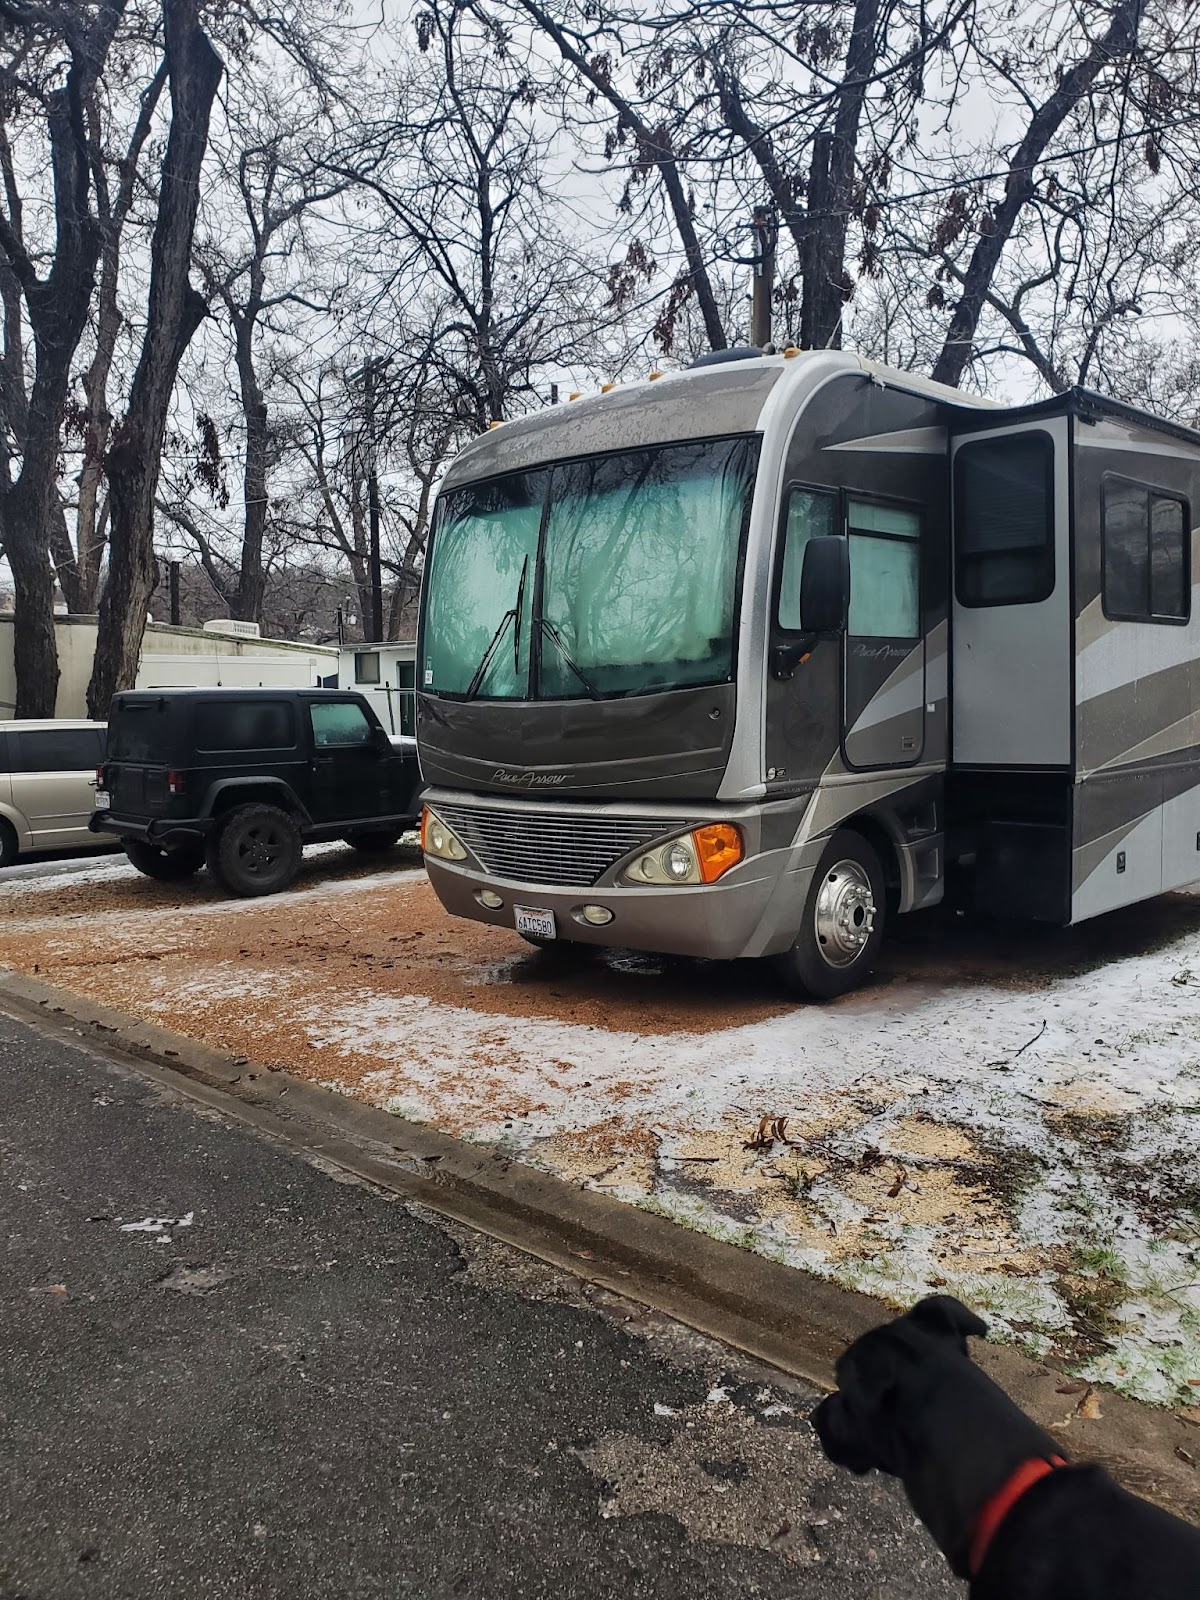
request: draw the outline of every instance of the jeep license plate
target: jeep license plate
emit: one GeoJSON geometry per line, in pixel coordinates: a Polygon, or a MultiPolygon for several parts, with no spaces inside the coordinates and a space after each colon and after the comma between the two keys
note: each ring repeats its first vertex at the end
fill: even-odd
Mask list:
{"type": "Polygon", "coordinates": [[[516,932],[544,939],[556,939],[556,927],[554,914],[551,910],[515,906],[514,911],[516,932]]]}
{"type": "Polygon", "coordinates": [[[95,808],[98,810],[106,810],[110,809],[111,801],[110,795],[106,792],[102,791],[96,791],[94,796],[95,802],[95,808]]]}

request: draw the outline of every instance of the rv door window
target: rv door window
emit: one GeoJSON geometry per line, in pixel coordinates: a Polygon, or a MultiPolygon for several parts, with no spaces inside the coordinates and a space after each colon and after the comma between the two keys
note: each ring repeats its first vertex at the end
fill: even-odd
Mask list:
{"type": "Polygon", "coordinates": [[[803,631],[800,609],[801,579],[805,546],[812,537],[836,535],[838,498],[836,493],[797,487],[791,490],[788,498],[782,567],[777,612],[778,626],[789,631],[803,631]]]}
{"type": "Polygon", "coordinates": [[[1102,496],[1103,611],[1109,619],[1151,622],[1180,622],[1189,615],[1188,508],[1185,502],[1166,492],[1123,479],[1105,477],[1102,496]]]}
{"type": "Polygon", "coordinates": [[[920,634],[919,574],[920,570],[920,518],[910,509],[850,499],[847,507],[851,574],[851,592],[848,631],[851,636],[912,640],[920,634]]]}
{"type": "Polygon", "coordinates": [[[1055,580],[1053,537],[1053,446],[1049,435],[1039,431],[962,444],[955,456],[955,590],[959,604],[969,607],[1039,603],[1052,593],[1055,580]]]}

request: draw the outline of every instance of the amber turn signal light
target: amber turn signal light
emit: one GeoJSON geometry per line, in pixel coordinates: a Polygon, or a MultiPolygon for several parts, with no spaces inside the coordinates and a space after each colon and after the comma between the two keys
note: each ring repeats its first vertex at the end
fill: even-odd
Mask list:
{"type": "Polygon", "coordinates": [[[744,851],[741,833],[737,827],[728,823],[715,823],[697,829],[692,832],[701,879],[706,883],[713,883],[742,860],[744,851]]]}

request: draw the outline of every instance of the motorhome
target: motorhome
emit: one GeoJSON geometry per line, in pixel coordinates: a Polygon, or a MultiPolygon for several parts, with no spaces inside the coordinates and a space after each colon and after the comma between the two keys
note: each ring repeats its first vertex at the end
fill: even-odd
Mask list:
{"type": "Polygon", "coordinates": [[[616,388],[491,429],[455,458],[440,493],[425,576],[418,643],[417,732],[428,802],[423,833],[431,882],[451,913],[516,930],[537,944],[557,940],[722,958],[772,957],[795,988],[818,998],[850,990],[869,972],[887,919],[941,902],[949,874],[975,911],[1070,924],[1200,879],[1200,617],[1196,603],[1200,434],[1081,389],[1022,407],[1002,406],[842,352],[746,351],[704,358],[685,372],[616,388]]]}

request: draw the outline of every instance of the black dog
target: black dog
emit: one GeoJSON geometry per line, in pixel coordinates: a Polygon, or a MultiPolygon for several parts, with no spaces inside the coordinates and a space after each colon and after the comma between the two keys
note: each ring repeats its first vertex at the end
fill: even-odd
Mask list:
{"type": "Polygon", "coordinates": [[[827,1457],[861,1475],[874,1468],[901,1478],[914,1509],[960,1577],[969,1578],[971,1600],[1200,1600],[1200,1531],[1122,1489],[1097,1466],[1067,1464],[1057,1447],[968,1356],[966,1336],[984,1336],[987,1326],[956,1299],[938,1295],[920,1301],[909,1313],[855,1341],[837,1362],[838,1390],[815,1409],[813,1422],[827,1457]]]}

